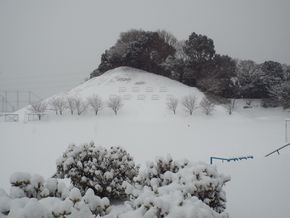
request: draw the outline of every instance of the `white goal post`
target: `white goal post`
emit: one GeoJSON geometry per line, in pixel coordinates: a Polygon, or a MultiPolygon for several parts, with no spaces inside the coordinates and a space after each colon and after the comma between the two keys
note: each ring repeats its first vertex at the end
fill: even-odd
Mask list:
{"type": "Polygon", "coordinates": [[[288,143],[289,141],[288,135],[290,130],[290,127],[288,127],[290,122],[290,119],[285,119],[285,142],[288,143]]]}

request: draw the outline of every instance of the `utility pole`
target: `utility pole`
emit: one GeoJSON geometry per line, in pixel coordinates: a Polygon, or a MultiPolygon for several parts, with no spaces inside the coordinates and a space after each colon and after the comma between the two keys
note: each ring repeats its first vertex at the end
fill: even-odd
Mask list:
{"type": "Polygon", "coordinates": [[[16,100],[17,110],[18,110],[20,106],[19,103],[19,90],[17,90],[16,93],[16,100]]]}
{"type": "Polygon", "coordinates": [[[2,102],[1,100],[1,108],[2,106],[1,110],[2,108],[1,112],[4,112],[4,98],[2,94],[1,93],[1,98],[2,102]]]}
{"type": "Polygon", "coordinates": [[[290,122],[290,119],[286,119],[285,122],[285,143],[288,143],[288,122],[290,122]]]}
{"type": "Polygon", "coordinates": [[[31,91],[29,91],[28,94],[28,99],[30,105],[31,103],[31,91]]]}

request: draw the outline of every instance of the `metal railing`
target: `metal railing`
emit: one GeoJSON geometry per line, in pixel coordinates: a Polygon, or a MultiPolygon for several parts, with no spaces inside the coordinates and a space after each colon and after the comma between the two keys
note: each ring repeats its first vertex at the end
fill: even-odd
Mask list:
{"type": "Polygon", "coordinates": [[[277,152],[279,156],[280,154],[280,152],[279,151],[290,145],[290,143],[286,143],[288,144],[282,146],[277,149],[275,149],[275,150],[271,152],[264,156],[267,157],[277,152]]]}
{"type": "Polygon", "coordinates": [[[213,164],[213,160],[221,160],[222,162],[225,161],[229,162],[232,161],[237,161],[250,159],[254,159],[254,156],[250,155],[249,156],[245,156],[237,157],[230,158],[214,157],[210,157],[210,164],[213,164]]]}

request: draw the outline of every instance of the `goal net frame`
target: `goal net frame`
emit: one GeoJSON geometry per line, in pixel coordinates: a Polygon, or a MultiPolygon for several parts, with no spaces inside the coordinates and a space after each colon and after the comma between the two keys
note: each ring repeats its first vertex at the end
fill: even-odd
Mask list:
{"type": "Polygon", "coordinates": [[[290,122],[290,119],[285,119],[285,143],[289,143],[290,142],[290,138],[288,136],[289,133],[288,133],[290,130],[290,124],[289,126],[290,122]]]}

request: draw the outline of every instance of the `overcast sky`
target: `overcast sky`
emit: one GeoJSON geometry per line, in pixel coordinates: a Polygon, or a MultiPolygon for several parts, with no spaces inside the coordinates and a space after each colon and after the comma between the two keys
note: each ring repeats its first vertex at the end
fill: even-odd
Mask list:
{"type": "Polygon", "coordinates": [[[71,88],[82,81],[93,70],[98,66],[101,53],[114,44],[120,32],[134,28],[148,30],[166,29],[171,32],[179,39],[186,39],[191,32],[204,34],[213,39],[218,53],[227,54],[235,58],[250,59],[260,63],[266,60],[273,60],[290,64],[290,0],[146,0],[61,0],[0,0],[0,89],[19,90],[30,90],[44,97],[60,91],[71,88]]]}

